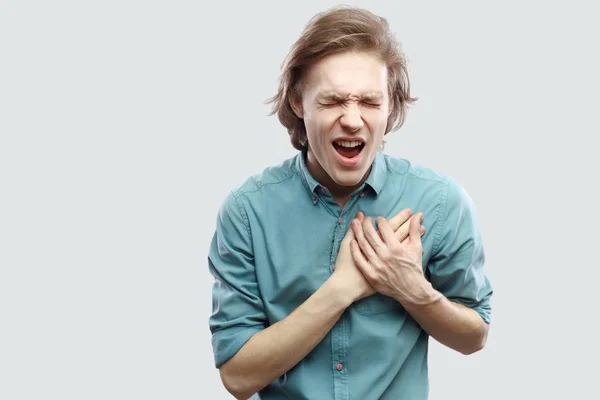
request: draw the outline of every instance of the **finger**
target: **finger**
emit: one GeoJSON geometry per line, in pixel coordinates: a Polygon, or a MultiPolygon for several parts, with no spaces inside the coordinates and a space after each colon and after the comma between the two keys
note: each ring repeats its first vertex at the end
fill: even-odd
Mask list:
{"type": "Polygon", "coordinates": [[[369,217],[364,220],[362,224],[364,235],[371,246],[376,253],[381,253],[386,247],[384,243],[378,233],[375,229],[371,218],[369,217]]]}
{"type": "Polygon", "coordinates": [[[358,211],[356,217],[360,223],[362,223],[364,219],[364,217],[365,217],[363,212],[362,211],[358,211]]]}
{"type": "Polygon", "coordinates": [[[409,219],[402,224],[395,232],[396,236],[399,241],[402,241],[409,236],[410,224],[411,221],[415,218],[417,218],[417,215],[412,215],[409,219]]]}
{"type": "Polygon", "coordinates": [[[388,247],[392,246],[397,245],[398,241],[394,232],[390,224],[386,219],[382,217],[378,217],[376,220],[378,226],[378,230],[383,241],[388,247]]]}
{"type": "Polygon", "coordinates": [[[396,231],[409,219],[412,214],[412,212],[410,208],[406,208],[397,213],[396,215],[389,220],[389,222],[393,230],[396,231]]]}
{"type": "Polygon", "coordinates": [[[418,213],[416,218],[412,219],[410,225],[410,230],[409,234],[410,238],[410,242],[413,244],[420,244],[421,240],[420,238],[421,234],[421,230],[420,230],[422,219],[423,221],[423,213],[418,213]]]}
{"type": "MultiPolygon", "coordinates": [[[[402,242],[401,243],[402,245],[407,246],[410,244],[410,240],[411,239],[407,238],[402,242]]],[[[422,248],[421,253],[424,254],[424,248],[422,248]]]]}
{"type": "MultiPolygon", "coordinates": [[[[407,237],[400,241],[400,243],[405,244],[410,242],[410,237],[407,236],[407,237]]],[[[420,229],[421,236],[423,236],[426,232],[426,228],[423,226],[421,226],[420,229]]]]}
{"type": "Polygon", "coordinates": [[[363,225],[356,220],[354,220],[351,225],[354,233],[354,237],[365,256],[370,260],[375,260],[377,257],[375,251],[369,243],[365,236],[363,229],[363,225]]]}
{"type": "Polygon", "coordinates": [[[357,267],[361,272],[367,281],[373,286],[373,285],[377,278],[377,275],[375,270],[364,256],[361,250],[360,246],[356,240],[352,240],[350,243],[351,251],[354,261],[357,267]]]}
{"type": "MultiPolygon", "coordinates": [[[[410,242],[410,237],[406,236],[408,237],[403,238],[400,242],[400,243],[405,244],[410,242]]],[[[426,228],[423,226],[420,227],[420,233],[422,237],[426,232],[426,228]]]]}

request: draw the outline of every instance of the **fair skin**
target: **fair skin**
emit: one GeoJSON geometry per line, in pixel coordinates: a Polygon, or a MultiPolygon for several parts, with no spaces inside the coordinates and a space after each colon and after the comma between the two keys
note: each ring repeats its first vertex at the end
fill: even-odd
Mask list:
{"type": "MultiPolygon", "coordinates": [[[[352,303],[378,291],[396,298],[430,335],[442,343],[466,354],[476,351],[483,346],[487,332],[486,324],[473,311],[450,302],[430,287],[422,274],[421,263],[422,246],[417,237],[423,234],[419,213],[412,215],[411,210],[403,210],[389,221],[378,219],[380,232],[369,229],[370,219],[359,213],[354,220],[359,224],[348,230],[338,253],[333,274],[315,293],[284,319],[255,334],[234,356],[221,366],[220,373],[225,386],[237,399],[246,399],[295,366],[323,339],[343,313],[352,303]],[[375,241],[373,235],[379,236],[380,242],[375,241]],[[370,252],[366,242],[372,243],[370,252]]],[[[345,53],[328,57],[311,66],[305,78],[301,104],[291,104],[297,115],[304,119],[310,145],[307,154],[308,167],[315,179],[328,188],[342,209],[351,194],[367,177],[374,158],[383,140],[390,108],[387,90],[387,69],[383,63],[371,55],[359,53],[345,53]],[[338,147],[341,139],[348,143],[361,143],[352,157],[341,156],[338,147]]]]}
{"type": "Polygon", "coordinates": [[[372,163],[382,143],[390,111],[387,83],[387,67],[369,54],[350,52],[324,58],[310,68],[303,83],[302,104],[291,103],[291,105],[298,117],[303,119],[306,128],[309,147],[307,154],[307,165],[310,172],[316,179],[330,190],[336,202],[343,207],[352,192],[366,180],[372,163]],[[364,143],[359,155],[345,164],[332,144],[343,139],[350,141],[359,141],[364,143]]]}

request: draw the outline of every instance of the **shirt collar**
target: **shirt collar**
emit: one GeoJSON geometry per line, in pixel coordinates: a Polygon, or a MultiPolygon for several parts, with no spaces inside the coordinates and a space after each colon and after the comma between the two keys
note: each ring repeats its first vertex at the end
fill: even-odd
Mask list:
{"type": "Polygon", "coordinates": [[[386,181],[387,176],[386,171],[387,173],[386,161],[382,152],[378,151],[373,161],[371,171],[365,182],[365,184],[371,187],[377,196],[378,195],[382,191],[386,181]]]}
{"type": "MultiPolygon", "coordinates": [[[[377,152],[372,165],[369,175],[363,184],[356,191],[362,191],[365,186],[369,187],[374,191],[375,195],[379,194],[383,188],[386,180],[386,164],[383,153],[377,152]]],[[[304,185],[311,195],[313,195],[317,189],[323,185],[316,181],[309,171],[306,162],[306,152],[304,151],[297,154],[295,162],[296,169],[304,185]]]]}

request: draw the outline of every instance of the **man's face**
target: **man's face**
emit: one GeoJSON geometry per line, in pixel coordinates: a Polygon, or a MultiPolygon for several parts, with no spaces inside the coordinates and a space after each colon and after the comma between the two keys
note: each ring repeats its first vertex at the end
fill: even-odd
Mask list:
{"type": "Polygon", "coordinates": [[[360,184],[368,171],[383,140],[390,110],[388,91],[387,69],[384,63],[374,56],[366,53],[348,52],[324,58],[310,68],[305,78],[302,95],[302,115],[306,128],[309,146],[308,155],[308,164],[317,179],[322,178],[342,187],[351,187],[360,184]]]}

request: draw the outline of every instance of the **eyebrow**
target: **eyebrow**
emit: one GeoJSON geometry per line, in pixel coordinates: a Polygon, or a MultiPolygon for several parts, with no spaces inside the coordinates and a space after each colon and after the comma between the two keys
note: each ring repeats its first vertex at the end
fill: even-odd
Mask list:
{"type": "MultiPolygon", "coordinates": [[[[331,101],[337,101],[337,102],[346,100],[349,95],[348,93],[326,92],[320,92],[316,95],[318,100],[331,101]]],[[[370,92],[360,95],[361,100],[367,100],[365,101],[375,102],[383,100],[383,93],[379,91],[370,92]]]]}

